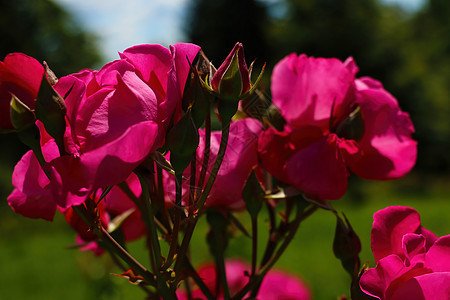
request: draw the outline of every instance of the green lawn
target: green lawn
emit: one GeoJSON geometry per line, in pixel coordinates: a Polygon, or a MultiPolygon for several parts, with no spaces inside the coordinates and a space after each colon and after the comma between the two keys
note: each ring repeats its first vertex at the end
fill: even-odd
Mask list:
{"type": "MultiPolygon", "coordinates": [[[[140,289],[128,283],[125,279],[108,274],[121,272],[115,268],[106,255],[98,259],[89,253],[65,249],[74,242],[74,234],[60,216],[52,223],[44,221],[27,219],[13,213],[3,198],[0,205],[0,299],[145,299],[140,289]]],[[[438,235],[450,234],[450,218],[446,215],[450,210],[450,187],[446,185],[448,179],[432,180],[424,180],[411,175],[403,179],[393,182],[367,182],[353,179],[350,185],[357,186],[342,199],[333,203],[336,209],[345,213],[361,239],[363,247],[361,257],[362,262],[369,261],[373,267],[373,259],[370,249],[370,233],[373,212],[390,205],[405,205],[414,207],[421,213],[423,225],[438,235]]],[[[303,223],[298,234],[286,254],[275,267],[300,275],[311,288],[315,299],[336,299],[339,295],[348,294],[349,277],[343,270],[338,260],[334,258],[332,251],[332,241],[336,218],[329,212],[320,210],[303,223]]],[[[210,259],[204,239],[207,228],[202,221],[194,237],[191,254],[195,265],[210,259]]],[[[250,240],[241,234],[237,234],[228,247],[227,254],[232,257],[250,258],[250,240]]],[[[132,244],[131,252],[147,265],[144,245],[142,241],[132,244]]],[[[264,245],[267,237],[262,234],[266,229],[265,217],[261,217],[260,224],[261,239],[259,244],[264,245]]]]}

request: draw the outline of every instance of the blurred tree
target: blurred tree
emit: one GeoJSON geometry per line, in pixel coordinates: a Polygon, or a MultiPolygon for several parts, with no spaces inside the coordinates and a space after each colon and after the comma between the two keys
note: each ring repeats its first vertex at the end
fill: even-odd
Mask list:
{"type": "Polygon", "coordinates": [[[444,174],[450,171],[450,118],[450,22],[450,1],[444,0],[429,0],[423,8],[409,22],[410,26],[407,34],[407,38],[400,49],[402,64],[396,71],[393,77],[392,83],[395,87],[395,94],[399,97],[405,99],[404,106],[410,113],[416,128],[416,134],[419,145],[419,153],[417,168],[423,171],[444,174]]]}
{"type": "Polygon", "coordinates": [[[0,34],[2,41],[0,44],[0,59],[3,59],[5,55],[11,52],[22,52],[34,57],[40,61],[46,60],[57,76],[62,76],[70,73],[77,72],[83,68],[92,67],[99,62],[101,57],[96,44],[96,38],[82,29],[74,20],[70,14],[51,0],[41,0],[37,1],[29,0],[0,0],[0,34]]]}
{"type": "Polygon", "coordinates": [[[245,53],[246,58],[252,60],[257,59],[263,63],[269,55],[268,51],[268,38],[266,34],[269,17],[263,4],[254,0],[193,0],[187,16],[187,22],[186,32],[190,40],[194,43],[201,45],[209,59],[218,67],[231,50],[236,42],[243,42],[245,53]]]}

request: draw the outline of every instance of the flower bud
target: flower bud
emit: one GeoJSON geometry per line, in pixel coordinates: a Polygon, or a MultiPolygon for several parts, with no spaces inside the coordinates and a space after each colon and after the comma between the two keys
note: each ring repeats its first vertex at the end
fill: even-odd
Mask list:
{"type": "Polygon", "coordinates": [[[214,75],[211,82],[211,86],[214,91],[217,92],[220,99],[232,101],[238,101],[245,94],[249,91],[251,87],[249,71],[245,62],[243,47],[242,43],[236,43],[233,49],[219,68],[214,75]]]}
{"type": "Polygon", "coordinates": [[[354,231],[345,215],[343,221],[336,213],[337,221],[334,240],[333,245],[333,251],[336,257],[341,260],[342,265],[346,270],[352,277],[356,275],[360,265],[359,254],[361,250],[361,243],[358,236],[354,231]]]}

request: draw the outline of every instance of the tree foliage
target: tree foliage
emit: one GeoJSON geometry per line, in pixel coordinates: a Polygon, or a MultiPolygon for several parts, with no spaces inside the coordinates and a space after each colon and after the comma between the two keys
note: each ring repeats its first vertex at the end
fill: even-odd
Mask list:
{"type": "Polygon", "coordinates": [[[35,58],[41,62],[45,60],[55,72],[57,76],[60,76],[75,72],[85,68],[92,67],[100,61],[100,55],[96,43],[96,38],[82,29],[75,21],[70,14],[51,0],[41,0],[37,1],[29,0],[17,0],[13,1],[5,0],[0,0],[0,35],[2,38],[0,45],[0,58],[2,59],[7,54],[13,52],[22,52],[35,58]]]}

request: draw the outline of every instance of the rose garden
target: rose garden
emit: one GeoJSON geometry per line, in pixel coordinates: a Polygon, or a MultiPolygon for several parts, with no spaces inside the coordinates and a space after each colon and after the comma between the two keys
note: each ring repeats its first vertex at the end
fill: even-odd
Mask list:
{"type": "Polygon", "coordinates": [[[421,225],[419,212],[407,206],[389,206],[374,213],[370,244],[376,265],[369,265],[360,259],[361,242],[345,214],[332,206],[347,193],[350,173],[365,180],[382,181],[401,178],[415,166],[417,155],[417,144],[413,137],[414,127],[407,112],[402,111],[395,98],[375,78],[358,76],[359,68],[351,56],[344,61],[292,53],[280,60],[272,70],[266,70],[263,62],[247,63],[242,43],[237,43],[224,60],[215,67],[198,45],[179,43],[168,48],[153,44],[131,46],[99,70],[86,69],[74,74],[56,76],[48,65],[22,53],[10,53],[0,64],[1,132],[13,132],[30,149],[17,163],[12,176],[13,191],[6,200],[13,211],[26,217],[52,221],[56,214],[62,214],[76,235],[76,249],[93,252],[97,257],[109,255],[122,273],[116,275],[143,290],[148,299],[311,299],[312,295],[302,279],[277,268],[277,261],[287,253],[303,222],[318,211],[326,211],[336,217],[335,235],[326,237],[333,241],[333,253],[348,274],[348,299],[450,299],[450,236],[439,237],[421,225]],[[193,238],[200,220],[206,220],[208,229],[204,237],[208,246],[202,250],[213,258],[208,264],[194,265],[191,260],[193,238]],[[244,235],[251,251],[250,259],[226,256],[227,245],[239,234],[244,235]],[[147,255],[145,263],[128,250],[128,243],[144,239],[147,255]],[[261,78],[269,73],[270,80],[268,91],[260,89],[261,78]],[[219,124],[221,130],[214,130],[212,124],[219,124]]]}

